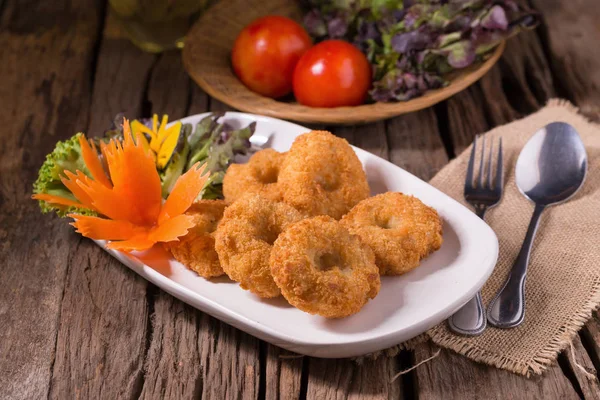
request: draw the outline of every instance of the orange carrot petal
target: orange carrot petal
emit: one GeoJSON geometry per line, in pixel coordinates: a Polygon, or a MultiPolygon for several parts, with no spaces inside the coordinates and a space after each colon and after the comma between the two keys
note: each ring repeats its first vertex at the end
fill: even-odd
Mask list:
{"type": "Polygon", "coordinates": [[[209,177],[208,174],[202,176],[205,170],[206,165],[199,166],[198,162],[189,170],[178,178],[169,196],[163,205],[157,222],[161,224],[168,219],[184,213],[191,205],[202,189],[209,177]]]}
{"type": "Polygon", "coordinates": [[[86,166],[92,175],[95,180],[108,187],[112,186],[105,173],[93,142],[90,146],[90,142],[86,139],[84,135],[80,135],[79,140],[80,146],[82,151],[82,155],[86,166]]]}
{"type": "Polygon", "coordinates": [[[96,217],[87,216],[72,214],[67,215],[75,220],[72,224],[77,230],[77,232],[86,237],[97,240],[126,240],[138,236],[144,232],[143,228],[137,227],[133,224],[127,221],[110,220],[96,217]]]}
{"type": "Polygon", "coordinates": [[[76,207],[84,209],[93,209],[86,206],[76,201],[58,196],[54,195],[46,194],[33,194],[32,199],[44,201],[57,205],[61,205],[71,207],[76,207]]]}
{"type": "Polygon", "coordinates": [[[156,242],[167,242],[179,239],[178,238],[187,234],[188,230],[194,226],[193,217],[182,214],[169,219],[163,223],[152,229],[148,235],[148,238],[156,242]]]}
{"type": "Polygon", "coordinates": [[[129,122],[127,118],[123,118],[123,125],[122,123],[124,141],[125,143],[129,143],[133,142],[133,138],[131,132],[131,127],[129,122]]]}
{"type": "Polygon", "coordinates": [[[82,204],[91,209],[95,209],[92,204],[92,200],[83,189],[81,189],[77,183],[78,179],[85,181],[89,179],[87,176],[80,171],[77,171],[77,175],[65,169],[64,173],[66,177],[61,178],[61,181],[82,204]]]}
{"type": "Polygon", "coordinates": [[[157,221],[158,216],[161,208],[162,200],[160,179],[154,161],[144,149],[141,144],[137,145],[132,140],[124,142],[122,150],[117,149],[117,158],[109,159],[111,174],[115,191],[119,196],[130,204],[132,209],[136,210],[136,215],[130,218],[138,218],[146,225],[154,225],[157,221]],[[115,163],[119,165],[112,165],[115,163]]]}
{"type": "Polygon", "coordinates": [[[114,189],[110,189],[91,179],[87,181],[77,179],[77,183],[81,189],[85,191],[88,196],[92,199],[92,205],[102,214],[113,220],[124,220],[139,225],[145,225],[145,222],[139,215],[136,208],[136,204],[131,202],[129,198],[124,197],[114,189]]]}
{"type": "Polygon", "coordinates": [[[147,238],[147,237],[142,235],[142,236],[123,241],[113,241],[106,245],[107,248],[126,252],[133,251],[139,251],[146,250],[152,247],[155,243],[147,238]]]}

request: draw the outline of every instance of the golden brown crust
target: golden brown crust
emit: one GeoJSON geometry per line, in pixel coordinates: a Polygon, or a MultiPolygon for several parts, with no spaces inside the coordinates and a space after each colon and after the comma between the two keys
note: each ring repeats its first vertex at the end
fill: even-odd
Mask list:
{"type": "Polygon", "coordinates": [[[304,218],[299,212],[287,204],[275,202],[254,194],[248,194],[243,196],[227,208],[216,233],[216,249],[224,271],[233,280],[238,281],[243,289],[248,290],[263,298],[277,297],[280,292],[271,275],[269,264],[269,259],[273,244],[280,232],[289,225],[304,218]]]}
{"type": "Polygon", "coordinates": [[[169,242],[165,245],[171,252],[174,258],[190,269],[194,271],[203,277],[208,278],[220,276],[224,274],[219,261],[218,256],[215,250],[215,244],[214,233],[226,207],[226,203],[221,200],[201,200],[193,204],[185,214],[193,216],[194,227],[189,230],[187,235],[183,237],[178,241],[169,242]]]}
{"type": "Polygon", "coordinates": [[[278,178],[281,165],[285,157],[285,153],[280,153],[272,149],[265,149],[255,153],[246,164],[233,164],[229,166],[223,180],[223,190],[224,196],[227,202],[231,203],[238,199],[246,193],[257,194],[274,201],[282,201],[282,195],[281,189],[278,183],[278,178]]]}
{"type": "Polygon", "coordinates": [[[295,223],[285,230],[278,238],[274,244],[270,259],[271,272],[284,297],[293,305],[303,311],[331,318],[344,317],[358,312],[368,301],[376,296],[380,288],[380,280],[373,253],[369,247],[362,243],[358,237],[349,233],[347,229],[337,221],[328,216],[318,216],[295,223]]]}
{"type": "Polygon", "coordinates": [[[436,210],[424,204],[418,199],[414,197],[395,192],[388,192],[364,200],[354,207],[341,221],[351,232],[361,237],[362,241],[369,245],[375,254],[377,265],[382,275],[399,275],[407,272],[417,267],[422,259],[440,248],[442,243],[442,223],[436,210]]]}
{"type": "Polygon", "coordinates": [[[336,219],[340,218],[360,201],[368,197],[370,193],[366,175],[358,158],[345,139],[339,138],[326,131],[313,131],[297,137],[283,162],[279,176],[279,184],[282,190],[284,201],[306,214],[311,216],[320,215],[328,215],[336,219]]]}

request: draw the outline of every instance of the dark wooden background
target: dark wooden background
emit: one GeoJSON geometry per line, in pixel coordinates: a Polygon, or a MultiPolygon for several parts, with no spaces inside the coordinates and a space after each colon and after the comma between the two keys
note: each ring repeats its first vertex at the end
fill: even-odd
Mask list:
{"type": "MultiPolygon", "coordinates": [[[[598,379],[589,379],[575,364],[574,359],[597,378],[600,367],[600,319],[598,312],[575,339],[573,351],[562,354],[544,376],[528,379],[476,363],[445,350],[437,358],[392,382],[392,375],[434,354],[438,348],[428,343],[390,358],[384,357],[358,365],[350,360],[328,360],[297,356],[252,337],[182,303],[125,268],[90,241],[79,237],[64,220],[41,215],[29,195],[40,164],[56,142],[82,130],[92,135],[100,134],[118,111],[133,117],[152,113],[167,113],[173,119],[210,110],[228,109],[205,95],[185,74],[177,51],[156,55],[140,52],[124,38],[103,1],[53,0],[0,0],[0,399],[127,399],[131,398],[282,399],[402,398],[435,399],[495,398],[499,399],[600,398],[598,379]]],[[[538,110],[551,97],[568,98],[592,119],[600,119],[600,5],[594,0],[531,0],[544,16],[542,27],[511,40],[501,61],[479,83],[436,107],[370,125],[331,129],[352,143],[385,158],[427,180],[470,143],[474,135],[538,110]]]]}

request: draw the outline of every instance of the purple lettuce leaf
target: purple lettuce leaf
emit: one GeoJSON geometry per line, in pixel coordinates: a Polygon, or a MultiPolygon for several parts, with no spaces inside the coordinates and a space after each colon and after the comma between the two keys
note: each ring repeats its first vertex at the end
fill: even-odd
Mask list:
{"type": "Polygon", "coordinates": [[[317,41],[332,38],[347,40],[361,50],[372,64],[373,78],[371,97],[372,101],[402,101],[419,96],[428,91],[448,84],[445,76],[454,70],[468,67],[486,58],[500,42],[526,29],[535,28],[539,19],[536,12],[525,9],[512,0],[301,0],[307,8],[305,23],[310,33],[317,41]]]}

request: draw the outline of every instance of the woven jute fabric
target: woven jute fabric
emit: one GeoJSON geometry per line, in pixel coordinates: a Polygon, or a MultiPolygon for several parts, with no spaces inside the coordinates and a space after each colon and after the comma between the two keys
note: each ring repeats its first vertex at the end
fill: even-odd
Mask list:
{"type": "MultiPolygon", "coordinates": [[[[496,128],[485,134],[488,139],[503,137],[505,184],[503,198],[497,206],[489,210],[485,219],[495,232],[499,241],[499,259],[494,271],[481,291],[485,307],[504,283],[521,247],[533,210],[533,204],[520,193],[515,183],[515,164],[521,150],[527,141],[537,130],[554,121],[562,121],[574,125],[585,145],[589,161],[587,179],[579,192],[567,202],[548,208],[542,216],[532,250],[525,289],[526,301],[525,321],[522,325],[513,329],[499,329],[489,326],[480,337],[464,337],[451,333],[444,322],[428,332],[432,340],[440,346],[451,349],[473,360],[524,375],[541,374],[555,361],[560,351],[566,348],[600,303],[600,125],[591,123],[578,113],[574,106],[564,100],[551,100],[545,108],[523,119],[496,128]]],[[[468,207],[463,197],[464,181],[471,148],[468,148],[434,177],[430,183],[468,207]]]]}

